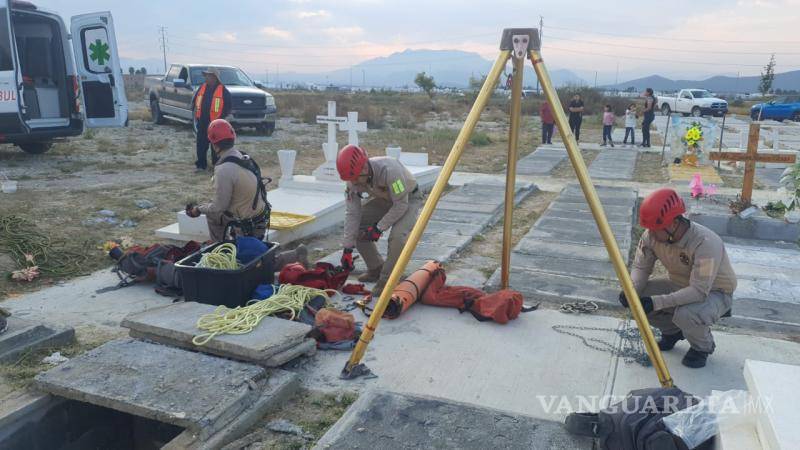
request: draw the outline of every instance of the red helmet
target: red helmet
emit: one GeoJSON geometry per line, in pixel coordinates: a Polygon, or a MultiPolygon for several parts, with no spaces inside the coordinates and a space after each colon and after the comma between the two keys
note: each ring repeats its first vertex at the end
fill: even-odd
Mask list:
{"type": "Polygon", "coordinates": [[[281,269],[279,274],[278,281],[281,284],[297,284],[301,275],[305,273],[306,271],[305,267],[299,263],[292,263],[288,264],[281,269]]]}
{"type": "Polygon", "coordinates": [[[363,149],[355,145],[347,145],[340,150],[337,159],[337,169],[341,179],[344,181],[353,181],[357,179],[368,160],[368,155],[363,149]]]}
{"type": "Polygon", "coordinates": [[[231,124],[227,121],[223,119],[216,119],[209,124],[207,131],[208,140],[213,144],[216,144],[222,140],[231,139],[235,140],[236,134],[231,124]]]}
{"type": "Polygon", "coordinates": [[[670,188],[662,188],[653,192],[645,198],[640,206],[640,225],[644,228],[651,230],[661,230],[666,228],[678,217],[687,211],[684,202],[677,192],[670,188]]]}

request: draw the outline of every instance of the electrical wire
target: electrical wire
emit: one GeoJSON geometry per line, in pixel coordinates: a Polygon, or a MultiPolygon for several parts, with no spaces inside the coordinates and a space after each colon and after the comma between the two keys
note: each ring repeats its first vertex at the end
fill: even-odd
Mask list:
{"type": "Polygon", "coordinates": [[[330,297],[327,291],[297,285],[285,284],[280,286],[275,294],[264,300],[251,300],[246,306],[230,309],[223,305],[219,306],[211,313],[201,316],[197,322],[197,328],[205,332],[195,336],[192,341],[196,346],[202,346],[218,335],[225,334],[237,335],[250,333],[265,317],[285,313],[289,313],[289,320],[294,320],[309,301],[318,296],[324,297],[327,307],[330,297]]]}
{"type": "Polygon", "coordinates": [[[800,44],[800,41],[781,40],[777,41],[741,40],[730,40],[698,39],[680,38],[668,36],[637,35],[605,32],[589,30],[581,30],[564,27],[553,26],[548,24],[547,28],[585,34],[593,34],[642,39],[678,41],[694,42],[715,43],[748,44],[773,44],[777,45],[784,44],[800,44]]]}
{"type": "Polygon", "coordinates": [[[774,52],[770,51],[758,52],[724,51],[719,51],[693,48],[689,49],[685,48],[673,48],[653,47],[612,43],[588,40],[562,37],[558,36],[548,35],[546,38],[565,41],[587,43],[602,46],[620,47],[650,50],[676,52],[686,53],[688,51],[699,54],[722,54],[745,55],[755,55],[768,56],[772,54],[777,55],[800,55],[800,52],[774,52]]]}

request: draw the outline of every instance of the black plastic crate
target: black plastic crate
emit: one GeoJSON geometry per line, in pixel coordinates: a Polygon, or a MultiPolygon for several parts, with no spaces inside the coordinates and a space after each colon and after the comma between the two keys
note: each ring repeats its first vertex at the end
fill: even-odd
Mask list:
{"type": "Polygon", "coordinates": [[[224,305],[230,307],[242,306],[249,301],[255,288],[261,284],[270,284],[274,283],[275,257],[279,244],[269,242],[267,251],[244,266],[236,270],[219,270],[195,267],[203,254],[211,251],[222,244],[218,243],[202,249],[176,263],[176,267],[181,274],[183,293],[186,300],[207,304],[218,305],[224,305]]]}

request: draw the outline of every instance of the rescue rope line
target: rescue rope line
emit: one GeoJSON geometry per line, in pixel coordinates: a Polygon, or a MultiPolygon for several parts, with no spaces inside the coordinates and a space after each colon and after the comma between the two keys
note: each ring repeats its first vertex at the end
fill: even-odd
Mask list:
{"type": "Polygon", "coordinates": [[[196,267],[220,270],[237,270],[243,266],[237,261],[237,249],[235,245],[231,243],[224,243],[215,248],[211,252],[205,253],[202,256],[196,267]]]}
{"type": "Polygon", "coordinates": [[[286,312],[289,313],[289,320],[294,320],[310,300],[318,296],[323,296],[326,301],[326,307],[330,297],[327,291],[296,285],[285,284],[281,286],[275,294],[264,300],[251,300],[247,306],[230,309],[225,306],[218,306],[213,313],[202,315],[197,322],[197,328],[205,332],[195,336],[192,341],[196,346],[202,346],[215,337],[222,334],[246,334],[252,331],[264,317],[286,312]]]}
{"type": "MultiPolygon", "coordinates": [[[[69,276],[87,272],[86,262],[89,257],[85,251],[81,252],[66,249],[65,243],[60,241],[53,241],[48,235],[41,233],[33,222],[15,215],[0,215],[0,250],[7,252],[16,263],[20,269],[36,265],[42,274],[57,277],[69,276]],[[33,257],[33,261],[28,260],[27,254],[33,257]]],[[[89,247],[88,243],[82,247],[85,249],[89,247]]]]}

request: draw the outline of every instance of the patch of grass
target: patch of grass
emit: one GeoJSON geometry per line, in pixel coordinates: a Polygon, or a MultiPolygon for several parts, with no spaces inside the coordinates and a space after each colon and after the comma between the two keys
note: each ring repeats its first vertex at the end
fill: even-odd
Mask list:
{"type": "Polygon", "coordinates": [[[469,142],[475,146],[485,146],[490,144],[493,142],[491,138],[487,133],[480,131],[475,131],[472,135],[469,142]]]}
{"type": "Polygon", "coordinates": [[[266,416],[253,427],[247,435],[225,446],[222,450],[237,450],[245,448],[295,449],[308,448],[322,436],[342,415],[347,408],[356,400],[357,396],[352,393],[324,393],[302,389],[278,410],[266,416]],[[278,419],[286,420],[301,427],[306,436],[298,436],[270,431],[266,426],[270,421],[278,419]]]}
{"type": "Polygon", "coordinates": [[[47,348],[29,352],[22,355],[14,361],[9,363],[0,365],[0,376],[15,389],[20,389],[29,387],[32,384],[34,377],[39,373],[50,369],[56,366],[48,364],[42,362],[42,359],[57,351],[63,356],[69,358],[75,357],[104,343],[105,339],[96,339],[84,341],[78,341],[72,344],[62,347],[57,347],[47,348]]]}

